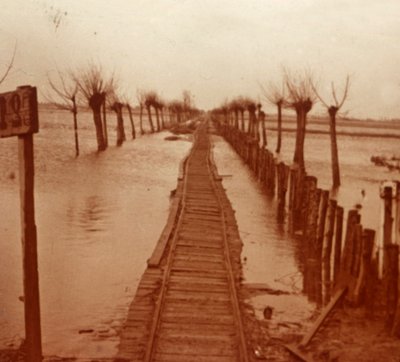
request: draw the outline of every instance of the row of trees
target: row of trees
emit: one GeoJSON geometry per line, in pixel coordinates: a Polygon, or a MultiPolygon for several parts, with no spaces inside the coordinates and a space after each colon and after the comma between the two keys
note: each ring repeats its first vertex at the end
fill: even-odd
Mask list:
{"type": "MultiPolygon", "coordinates": [[[[133,106],[129,96],[124,95],[119,90],[118,83],[113,74],[107,77],[105,73],[100,66],[91,64],[86,68],[78,71],[64,74],[58,70],[56,78],[48,76],[49,87],[52,93],[46,96],[48,101],[60,109],[70,111],[73,115],[76,157],[79,155],[78,126],[77,118],[78,110],[78,105],[89,106],[93,113],[93,117],[96,133],[98,151],[104,151],[108,146],[107,123],[107,110],[115,111],[117,122],[117,146],[121,146],[126,139],[124,124],[124,108],[128,113],[132,130],[132,139],[136,139],[136,131],[133,116],[133,106]]],[[[154,91],[137,90],[136,97],[139,110],[139,123],[140,133],[144,135],[143,119],[145,109],[151,133],[161,131],[174,122],[180,122],[190,119],[197,110],[194,106],[190,91],[183,91],[183,100],[175,100],[171,102],[166,102],[154,91]],[[156,127],[152,118],[155,113],[156,127]]]]}
{"type": "MultiPolygon", "coordinates": [[[[334,190],[340,186],[340,174],[336,130],[336,118],[339,111],[347,98],[350,85],[350,79],[348,75],[345,84],[341,98],[337,95],[337,90],[333,82],[331,84],[331,99],[328,101],[322,97],[310,73],[292,73],[284,68],[282,80],[282,86],[280,87],[272,83],[265,87],[261,85],[262,92],[266,100],[277,107],[277,137],[276,152],[280,153],[282,145],[282,113],[283,109],[291,109],[295,111],[296,115],[296,133],[295,148],[293,158],[293,163],[303,170],[305,169],[304,150],[304,144],[306,132],[307,116],[317,101],[319,100],[326,109],[329,116],[330,138],[331,144],[332,182],[334,190]]],[[[241,97],[237,97],[229,102],[225,101],[220,107],[213,110],[215,114],[223,115],[226,122],[247,133],[249,137],[257,138],[260,142],[260,126],[261,124],[262,146],[267,146],[265,119],[265,114],[261,109],[261,104],[258,104],[249,98],[241,97]],[[245,131],[245,121],[244,114],[246,110],[248,113],[248,127],[245,131]]]]}

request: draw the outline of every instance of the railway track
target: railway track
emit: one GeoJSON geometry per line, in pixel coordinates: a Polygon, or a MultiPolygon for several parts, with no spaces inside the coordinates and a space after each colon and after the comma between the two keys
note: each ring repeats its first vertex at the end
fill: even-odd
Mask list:
{"type": "Polygon", "coordinates": [[[186,162],[182,200],[182,208],[172,238],[157,300],[144,353],[144,361],[182,361],[213,362],[248,361],[245,337],[242,323],[228,243],[227,221],[224,210],[224,205],[217,187],[210,159],[211,146],[206,122],[198,128],[192,150],[186,162]]]}

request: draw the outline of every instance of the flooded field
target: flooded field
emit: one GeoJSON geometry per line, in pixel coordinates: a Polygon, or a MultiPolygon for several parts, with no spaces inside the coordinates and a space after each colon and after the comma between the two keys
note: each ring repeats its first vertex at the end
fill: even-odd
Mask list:
{"type": "MultiPolygon", "coordinates": [[[[41,130],[35,137],[36,165],[36,220],[38,231],[43,347],[45,355],[85,357],[109,357],[115,354],[118,342],[117,333],[126,316],[126,312],[135,292],[137,283],[162,230],[169,211],[169,194],[176,186],[179,163],[191,146],[189,141],[168,142],[163,140],[169,132],[142,136],[133,142],[129,140],[120,148],[115,147],[114,117],[109,116],[110,148],[101,154],[96,154],[95,135],[89,113],[81,116],[80,140],[81,144],[81,156],[75,159],[70,113],[51,113],[40,114],[41,130]]],[[[18,299],[22,294],[22,267],[19,216],[19,204],[17,139],[1,139],[0,146],[0,197],[1,201],[0,268],[0,348],[13,343],[17,344],[24,335],[23,323],[23,303],[18,299]]]]}
{"type": "MultiPolygon", "coordinates": [[[[168,132],[142,136],[131,142],[128,121],[125,125],[128,141],[120,148],[115,147],[115,116],[108,116],[110,149],[100,154],[96,153],[95,137],[91,115],[87,113],[79,114],[81,156],[75,159],[71,115],[63,112],[46,113],[40,114],[41,130],[35,137],[36,167],[36,220],[38,228],[43,347],[45,355],[85,357],[110,357],[115,354],[118,341],[118,331],[124,320],[141,274],[167,219],[170,193],[176,186],[179,163],[191,146],[188,140],[172,142],[163,141],[168,132]]],[[[240,232],[244,242],[243,261],[246,281],[268,284],[272,288],[290,293],[285,305],[278,305],[271,296],[267,303],[275,308],[276,315],[282,320],[305,320],[314,308],[301,293],[302,277],[297,259],[298,246],[276,223],[274,201],[267,198],[233,150],[220,137],[215,137],[215,158],[237,216],[240,232]]],[[[0,143],[0,215],[0,249],[0,348],[19,341],[23,336],[23,303],[19,301],[22,291],[21,248],[20,241],[17,139],[2,139],[0,143]]],[[[379,181],[399,176],[382,168],[377,168],[370,163],[370,156],[378,154],[392,154],[399,152],[397,139],[338,136],[343,185],[338,201],[347,208],[360,201],[362,188],[367,192],[363,201],[364,226],[379,227],[379,181]]],[[[317,176],[322,187],[330,188],[330,152],[328,135],[306,135],[306,160],[309,173],[317,176]]],[[[294,133],[284,133],[282,159],[291,161],[294,144],[294,133]]],[[[275,148],[275,133],[270,131],[268,142],[275,148]]],[[[265,305],[266,301],[255,298],[254,304],[265,305]]]]}

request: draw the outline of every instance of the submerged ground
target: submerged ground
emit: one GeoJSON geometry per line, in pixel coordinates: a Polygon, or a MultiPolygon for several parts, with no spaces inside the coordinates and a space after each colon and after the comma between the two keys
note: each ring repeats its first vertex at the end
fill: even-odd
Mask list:
{"type": "MultiPolygon", "coordinates": [[[[170,193],[175,187],[179,163],[191,146],[190,140],[165,141],[168,132],[140,137],[136,140],[126,142],[122,148],[115,148],[114,127],[109,120],[110,148],[102,154],[95,154],[95,143],[90,114],[82,115],[80,121],[81,157],[73,158],[73,137],[69,113],[56,112],[41,114],[42,124],[40,133],[35,138],[36,162],[36,194],[44,354],[81,358],[112,357],[116,352],[119,331],[141,274],[167,219],[170,193]]],[[[268,198],[235,153],[219,136],[215,136],[215,159],[225,187],[234,208],[244,246],[242,258],[244,269],[244,282],[248,284],[261,283],[282,294],[261,293],[249,294],[249,302],[255,309],[257,318],[265,324],[263,312],[266,306],[273,308],[272,318],[266,327],[270,336],[284,339],[291,335],[301,335],[310,324],[316,308],[302,293],[302,276],[297,256],[298,242],[287,235],[284,229],[276,223],[275,202],[268,198]]],[[[17,347],[23,335],[23,305],[18,299],[22,294],[21,248],[19,238],[19,205],[17,151],[15,139],[5,139],[0,142],[1,185],[0,260],[0,348],[17,347]]],[[[369,161],[370,155],[378,152],[387,153],[396,151],[396,140],[344,137],[339,139],[344,185],[341,195],[344,205],[348,207],[358,201],[360,189],[367,189],[363,217],[372,227],[379,226],[379,209],[371,207],[379,202],[379,180],[396,176],[386,170],[375,168],[369,161]]],[[[329,169],[328,136],[310,135],[306,141],[306,156],[310,172],[318,176],[323,186],[329,185],[330,177],[329,169]]],[[[293,134],[284,134],[283,159],[290,159],[293,146],[293,134]]],[[[342,325],[342,338],[352,331],[342,325]]],[[[269,134],[269,142],[273,148],[275,140],[274,134],[269,134]]],[[[359,320],[355,319],[350,328],[359,328],[359,320]]],[[[357,350],[357,343],[352,346],[357,350]]]]}

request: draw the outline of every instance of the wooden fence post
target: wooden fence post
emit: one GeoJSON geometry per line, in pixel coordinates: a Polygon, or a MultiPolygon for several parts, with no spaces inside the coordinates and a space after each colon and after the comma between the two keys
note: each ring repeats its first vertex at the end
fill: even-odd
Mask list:
{"type": "Polygon", "coordinates": [[[384,280],[386,299],[386,324],[387,328],[393,330],[394,323],[397,306],[398,298],[399,257],[399,245],[392,244],[384,245],[384,250],[386,262],[386,269],[384,272],[384,280]]]}
{"type": "Polygon", "coordinates": [[[395,240],[397,244],[400,244],[400,181],[397,181],[396,184],[396,209],[395,228],[395,240]]]}
{"type": "Polygon", "coordinates": [[[289,190],[289,200],[288,204],[289,214],[289,218],[288,223],[289,233],[292,234],[294,233],[294,214],[295,206],[294,208],[295,200],[296,189],[297,177],[297,173],[298,175],[297,169],[291,168],[290,169],[289,190]]]}
{"type": "Polygon", "coordinates": [[[311,201],[317,188],[317,178],[313,176],[305,176],[303,190],[299,190],[300,192],[301,201],[299,213],[301,229],[304,237],[306,233],[308,215],[311,210],[313,210],[314,205],[311,201]]]}
{"type": "Polygon", "coordinates": [[[327,212],[328,207],[329,191],[325,190],[322,190],[321,195],[321,201],[319,209],[318,228],[317,238],[317,242],[322,248],[324,237],[327,212]]]}
{"type": "Polygon", "coordinates": [[[21,215],[22,240],[23,256],[24,282],[25,322],[25,332],[27,355],[29,362],[35,362],[42,361],[41,333],[40,312],[39,291],[38,261],[37,258],[37,234],[35,222],[34,195],[34,165],[33,134],[18,135],[19,151],[20,177],[21,215]]]}
{"type": "Polygon", "coordinates": [[[278,213],[277,211],[278,218],[278,222],[282,223],[284,221],[285,215],[286,192],[288,187],[289,167],[287,166],[282,162],[281,162],[276,166],[277,170],[277,185],[278,207],[278,213]]]}
{"type": "Polygon", "coordinates": [[[270,193],[272,196],[275,195],[276,181],[276,164],[275,159],[272,153],[270,151],[270,158],[271,166],[270,164],[271,172],[271,184],[270,193]]]}
{"type": "Polygon", "coordinates": [[[371,274],[372,253],[374,245],[375,231],[370,229],[364,229],[362,236],[362,257],[361,261],[360,270],[354,292],[354,304],[357,306],[363,303],[363,299],[367,304],[366,295],[366,289],[368,281],[374,277],[371,274]]]}
{"type": "Polygon", "coordinates": [[[392,187],[388,186],[384,187],[384,245],[387,245],[392,243],[392,227],[393,223],[392,210],[392,187]]]}
{"type": "Polygon", "coordinates": [[[331,295],[331,288],[332,284],[331,279],[331,261],[332,247],[332,243],[334,232],[335,220],[337,204],[336,200],[330,199],[326,217],[326,225],[324,235],[322,256],[323,270],[323,280],[325,288],[325,292],[326,302],[329,302],[331,295]]]}
{"type": "Polygon", "coordinates": [[[354,250],[354,241],[355,225],[359,223],[360,217],[357,210],[349,210],[348,215],[347,222],[346,231],[343,250],[341,262],[341,268],[344,273],[350,275],[352,270],[354,250]]]}
{"type": "Polygon", "coordinates": [[[372,318],[374,317],[375,313],[376,294],[379,281],[379,263],[378,254],[376,254],[370,262],[367,274],[366,286],[365,293],[366,299],[365,303],[366,307],[366,313],[367,317],[372,318]]]}
{"type": "Polygon", "coordinates": [[[341,269],[341,259],[343,227],[343,223],[344,211],[343,207],[339,206],[338,205],[336,210],[335,235],[334,258],[334,285],[336,285],[339,279],[339,277],[341,269]]]}

